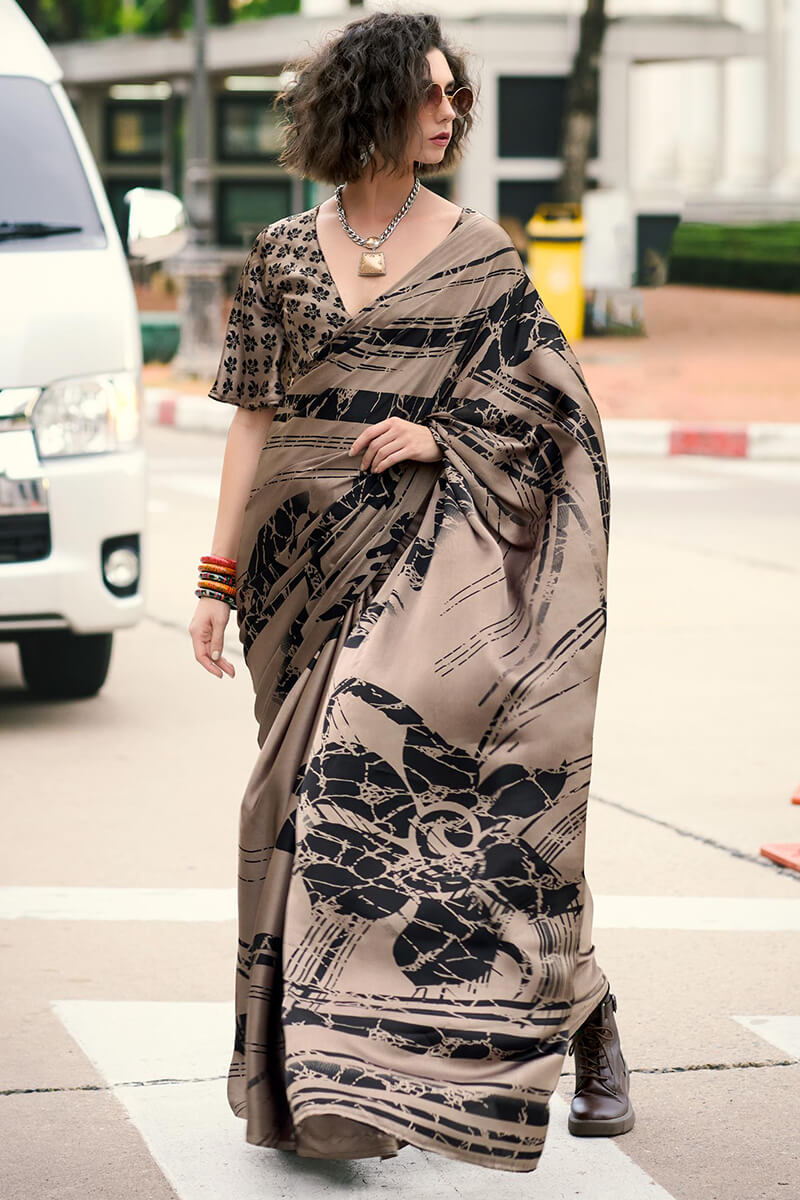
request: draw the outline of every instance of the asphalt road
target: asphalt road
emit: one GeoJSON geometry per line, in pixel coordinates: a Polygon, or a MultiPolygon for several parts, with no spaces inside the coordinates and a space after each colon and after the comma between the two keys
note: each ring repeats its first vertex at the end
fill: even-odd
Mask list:
{"type": "Polygon", "coordinates": [[[595,945],[615,994],[638,1123],[620,1138],[573,1138],[565,1131],[574,1059],[565,1060],[541,1165],[532,1175],[492,1172],[405,1147],[396,1159],[327,1163],[249,1146],[225,1099],[235,962],[234,892],[239,801],[257,751],[252,689],[231,618],[226,643],[237,677],[216,679],[194,662],[187,627],[193,608],[197,556],[210,546],[224,438],[151,427],[151,489],[145,620],[117,635],[107,685],[90,701],[34,703],[23,689],[14,645],[0,644],[0,756],[4,823],[0,920],[4,965],[0,1010],[1,1200],[202,1200],[266,1200],[387,1195],[439,1197],[539,1197],[545,1200],[792,1200],[800,1195],[797,1129],[800,1123],[800,873],[779,869],[758,854],[763,842],[800,842],[800,807],[789,802],[800,780],[800,465],[701,458],[613,459],[609,619],[598,703],[585,870],[595,898],[595,945]]]}

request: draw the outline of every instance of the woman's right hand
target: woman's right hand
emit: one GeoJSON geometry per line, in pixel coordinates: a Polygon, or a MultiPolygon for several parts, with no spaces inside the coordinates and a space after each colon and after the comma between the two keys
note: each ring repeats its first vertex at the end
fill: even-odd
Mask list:
{"type": "Polygon", "coordinates": [[[235,672],[233,665],[222,656],[224,632],[231,612],[231,607],[226,601],[208,597],[200,597],[193,616],[188,626],[196,660],[212,674],[221,677],[224,672],[234,678],[235,672]]]}

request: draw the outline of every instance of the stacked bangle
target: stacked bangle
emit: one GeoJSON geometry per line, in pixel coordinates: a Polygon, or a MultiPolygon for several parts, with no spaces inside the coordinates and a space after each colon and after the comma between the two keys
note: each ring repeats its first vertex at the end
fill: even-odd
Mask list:
{"type": "Polygon", "coordinates": [[[197,596],[217,599],[227,603],[231,608],[236,608],[236,588],[235,584],[236,570],[236,560],[216,555],[204,555],[200,557],[199,569],[199,586],[194,590],[197,596]]]}

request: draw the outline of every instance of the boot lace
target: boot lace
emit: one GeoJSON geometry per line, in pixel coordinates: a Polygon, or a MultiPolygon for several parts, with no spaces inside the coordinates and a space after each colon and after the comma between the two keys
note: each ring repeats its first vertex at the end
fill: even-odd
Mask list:
{"type": "Polygon", "coordinates": [[[605,1051],[605,1043],[613,1039],[614,1033],[612,1029],[602,1024],[587,1024],[572,1037],[567,1054],[572,1055],[579,1040],[581,1053],[580,1072],[583,1081],[594,1078],[608,1084],[605,1077],[611,1069],[605,1051]]]}

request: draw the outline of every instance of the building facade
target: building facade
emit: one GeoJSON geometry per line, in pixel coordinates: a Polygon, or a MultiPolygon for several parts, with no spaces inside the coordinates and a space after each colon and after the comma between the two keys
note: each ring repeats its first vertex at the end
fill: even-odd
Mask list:
{"type": "MultiPolygon", "coordinates": [[[[588,187],[623,192],[634,216],[640,249],[678,219],[737,221],[799,218],[800,214],[800,0],[611,0],[601,63],[601,106],[589,167],[588,187]]],[[[481,210],[518,235],[538,204],[551,199],[559,171],[558,138],[567,77],[577,44],[581,7],[577,0],[537,0],[535,13],[524,0],[503,0],[502,12],[463,0],[443,0],[424,9],[439,12],[446,34],[467,51],[479,82],[477,118],[466,155],[456,171],[428,183],[455,201],[481,210]]],[[[272,100],[286,78],[286,64],[343,24],[380,4],[354,8],[341,0],[304,0],[298,13],[209,29],[206,46],[214,240],[221,256],[235,263],[260,227],[279,217],[312,205],[332,189],[289,177],[278,165],[278,129],[272,100]]],[[[194,53],[191,37],[122,38],[54,46],[69,91],[97,159],[115,211],[122,220],[124,192],[136,184],[182,190],[187,115],[194,53]]]]}

